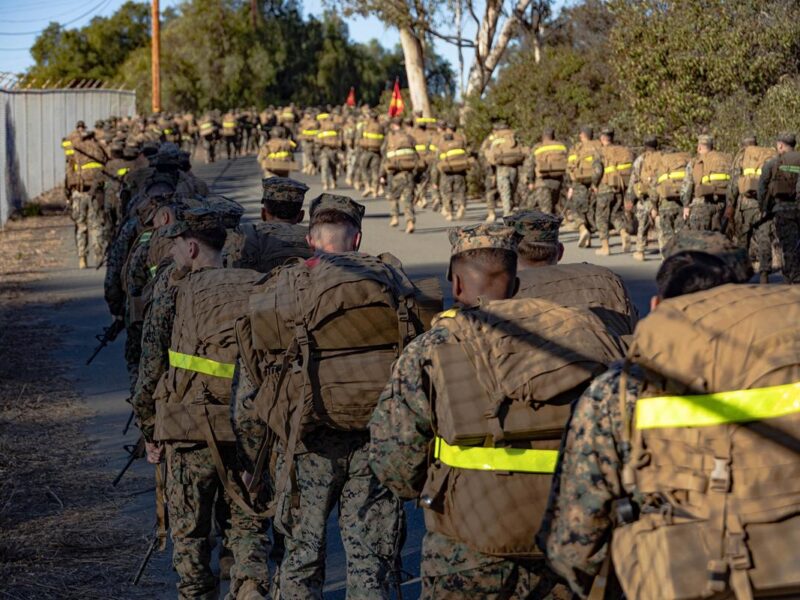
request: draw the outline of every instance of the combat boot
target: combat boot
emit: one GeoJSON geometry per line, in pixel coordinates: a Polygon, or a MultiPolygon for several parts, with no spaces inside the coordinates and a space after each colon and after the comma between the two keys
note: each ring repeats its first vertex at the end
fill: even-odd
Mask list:
{"type": "Polygon", "coordinates": [[[406,224],[405,231],[408,235],[409,234],[413,233],[415,230],[415,225],[413,221],[407,221],[406,224]]]}
{"type": "Polygon", "coordinates": [[[367,188],[365,188],[362,194],[362,198],[368,198],[372,192],[371,189],[367,188]]]}
{"type": "Polygon", "coordinates": [[[579,236],[578,247],[583,248],[591,248],[591,233],[585,225],[579,225],[579,236]]]}
{"type": "Polygon", "coordinates": [[[390,226],[393,227],[397,227],[399,224],[399,220],[397,216],[392,216],[390,222],[390,226]]]}
{"type": "Polygon", "coordinates": [[[645,257],[644,252],[637,251],[633,253],[633,259],[639,261],[645,261],[645,257]]]}
{"type": "Polygon", "coordinates": [[[494,210],[490,209],[488,212],[487,217],[485,221],[486,224],[490,224],[494,223],[496,219],[496,215],[494,210]]]}
{"type": "Polygon", "coordinates": [[[759,275],[759,283],[762,284],[768,284],[769,282],[769,273],[764,271],[761,271],[759,275]]]}
{"type": "Polygon", "coordinates": [[[630,246],[630,235],[625,228],[620,230],[621,245],[622,247],[622,253],[626,253],[629,252],[630,246]]]}
{"type": "Polygon", "coordinates": [[[454,217],[452,213],[448,212],[446,212],[445,215],[445,219],[448,221],[453,221],[454,217]]]}
{"type": "Polygon", "coordinates": [[[595,255],[607,256],[611,255],[610,254],[609,240],[601,240],[601,247],[595,251],[595,255]]]}
{"type": "Polygon", "coordinates": [[[79,257],[79,269],[86,269],[87,267],[87,261],[85,257],[79,257]]]}

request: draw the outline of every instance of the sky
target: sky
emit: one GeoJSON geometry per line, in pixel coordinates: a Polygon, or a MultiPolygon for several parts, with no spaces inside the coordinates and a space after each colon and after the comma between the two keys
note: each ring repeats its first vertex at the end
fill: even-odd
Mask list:
{"type": "MultiPolygon", "coordinates": [[[[108,16],[113,14],[126,0],[28,0],[0,0],[0,72],[22,73],[33,64],[29,49],[33,44],[38,33],[53,20],[72,28],[77,28],[87,24],[95,16],[108,16]]],[[[351,17],[347,19],[351,39],[357,42],[365,42],[376,38],[384,47],[391,48],[400,43],[397,31],[386,27],[376,18],[351,17]]],[[[446,58],[456,71],[458,63],[456,46],[442,42],[436,42],[435,46],[438,53],[446,58]]],[[[322,0],[303,0],[304,14],[321,16],[323,9],[322,0]]],[[[160,0],[161,9],[177,6],[181,0],[160,0]]],[[[464,49],[465,70],[469,69],[472,54],[468,49],[464,49]]],[[[465,18],[464,37],[471,38],[474,34],[474,27],[469,27],[465,18]]],[[[560,8],[567,0],[555,0],[554,5],[560,8]]]]}

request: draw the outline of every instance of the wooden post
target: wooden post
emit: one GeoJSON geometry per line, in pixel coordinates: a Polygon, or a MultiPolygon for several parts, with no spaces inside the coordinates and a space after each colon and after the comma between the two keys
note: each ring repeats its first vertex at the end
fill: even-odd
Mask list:
{"type": "Polygon", "coordinates": [[[152,113],[158,113],[161,111],[160,82],[160,28],[159,17],[160,13],[159,6],[159,0],[152,0],[151,19],[152,23],[151,46],[151,64],[152,86],[152,113]]]}

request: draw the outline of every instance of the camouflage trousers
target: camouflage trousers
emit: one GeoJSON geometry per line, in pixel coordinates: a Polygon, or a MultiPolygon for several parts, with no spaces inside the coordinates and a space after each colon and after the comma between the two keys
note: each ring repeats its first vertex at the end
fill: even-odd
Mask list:
{"type": "MultiPolygon", "coordinates": [[[[212,543],[214,505],[218,495],[224,492],[212,459],[211,451],[206,446],[183,448],[168,443],[166,456],[167,464],[166,494],[173,547],[173,565],[180,578],[177,588],[179,599],[215,599],[218,595],[218,581],[210,567],[212,543]]],[[[256,586],[265,597],[270,583],[267,564],[270,543],[267,532],[270,522],[247,514],[237,505],[225,497],[230,509],[230,526],[227,537],[228,546],[233,555],[234,564],[231,570],[231,587],[227,599],[232,600],[247,581],[247,586],[256,586]]],[[[225,464],[233,464],[234,449],[220,448],[225,464]]]]}
{"type": "MultiPolygon", "coordinates": [[[[280,570],[280,592],[282,598],[299,599],[321,599],[325,575],[326,524],[333,509],[338,508],[340,532],[347,559],[347,600],[389,598],[388,577],[399,560],[399,551],[405,527],[405,516],[401,501],[379,483],[368,464],[369,434],[318,429],[305,437],[305,451],[295,456],[294,471],[296,483],[295,496],[288,492],[278,498],[274,527],[285,536],[285,554],[280,570]]],[[[276,480],[280,481],[286,465],[285,455],[278,454],[276,480]]]]}
{"type": "Polygon", "coordinates": [[[504,216],[513,212],[514,202],[518,177],[517,168],[510,166],[498,165],[496,169],[497,188],[504,216]]]}
{"type": "Polygon", "coordinates": [[[776,235],[781,250],[783,261],[782,273],[786,283],[800,284],[800,209],[796,203],[779,203],[774,210],[774,219],[776,235]]]}
{"type": "Polygon", "coordinates": [[[316,167],[316,162],[314,152],[314,145],[312,141],[306,140],[301,140],[300,144],[302,152],[303,169],[313,172],[316,167]]]}
{"type": "Polygon", "coordinates": [[[658,216],[658,232],[659,248],[662,253],[666,246],[672,239],[684,226],[683,211],[681,204],[676,201],[663,199],[659,201],[658,216]]]}
{"type": "Polygon", "coordinates": [[[531,207],[542,212],[550,214],[556,214],[556,207],[559,199],[560,191],[560,181],[557,187],[550,185],[537,185],[532,192],[532,200],[531,207]]]}
{"type": "Polygon", "coordinates": [[[584,226],[590,231],[595,231],[595,213],[593,203],[593,198],[590,190],[585,184],[575,183],[572,186],[572,197],[570,203],[576,217],[578,224],[584,226]]]}
{"type": "Polygon", "coordinates": [[[415,222],[414,196],[415,184],[415,177],[413,171],[399,171],[392,174],[389,186],[388,198],[390,205],[391,216],[395,217],[399,216],[400,203],[402,203],[404,213],[406,221],[415,222]]]}
{"type": "Polygon", "coordinates": [[[203,144],[206,156],[206,162],[212,163],[215,162],[216,156],[216,139],[203,138],[203,144]]]}
{"type": "Polygon", "coordinates": [[[477,598],[493,600],[507,599],[550,600],[572,598],[568,587],[546,566],[544,561],[512,561],[482,554],[455,540],[434,532],[427,532],[423,541],[421,568],[422,591],[421,598],[427,600],[459,600],[467,598],[477,598]]]}
{"type": "Polygon", "coordinates": [[[625,221],[623,213],[623,202],[620,194],[612,191],[602,191],[597,194],[595,213],[595,222],[599,238],[601,241],[609,239],[609,231],[611,227],[617,230],[621,230],[625,225],[625,221]]]}
{"type": "Polygon", "coordinates": [[[691,201],[688,223],[689,229],[700,231],[721,231],[721,220],[724,209],[725,202],[721,200],[719,201],[709,200],[702,198],[696,198],[691,201]]]}
{"type": "Polygon", "coordinates": [[[94,189],[89,191],[80,192],[74,191],[71,198],[71,216],[75,224],[75,233],[78,258],[88,259],[88,248],[91,240],[94,257],[99,262],[103,258],[105,249],[104,245],[108,243],[104,230],[104,218],[102,202],[102,189],[94,189]]]}
{"type": "Polygon", "coordinates": [[[439,177],[439,190],[443,206],[447,212],[451,213],[462,207],[466,208],[466,176],[462,173],[446,174],[442,173],[439,177]]]}
{"type": "Polygon", "coordinates": [[[636,251],[644,253],[647,247],[649,233],[652,229],[654,224],[651,212],[652,206],[649,200],[643,200],[641,199],[636,201],[635,212],[637,225],[636,236],[636,251]]]}
{"type": "Polygon", "coordinates": [[[337,153],[335,149],[327,147],[322,147],[319,157],[319,165],[321,177],[321,182],[324,188],[329,189],[333,189],[336,187],[337,159],[337,153]]]}
{"type": "Polygon", "coordinates": [[[356,179],[360,182],[361,178],[361,172],[359,167],[360,155],[360,149],[356,148],[347,148],[345,156],[345,163],[346,167],[345,172],[347,181],[351,184],[355,183],[356,179]]]}
{"type": "Polygon", "coordinates": [[[143,321],[137,321],[126,323],[126,337],[124,351],[124,356],[129,378],[131,397],[134,395],[138,374],[142,350],[143,321]]]}
{"type": "Polygon", "coordinates": [[[734,216],[737,244],[743,248],[748,248],[751,257],[759,262],[759,272],[770,272],[772,263],[772,252],[770,236],[771,226],[769,222],[763,223],[758,227],[753,227],[761,218],[761,210],[757,200],[758,199],[740,196],[738,205],[734,216]]]}
{"type": "Polygon", "coordinates": [[[239,147],[238,136],[223,136],[225,144],[226,156],[228,160],[235,157],[239,154],[239,147]]]}
{"type": "Polygon", "coordinates": [[[380,155],[376,152],[368,150],[361,150],[360,161],[361,181],[365,184],[366,188],[377,192],[379,180],[380,159],[380,155]]]}

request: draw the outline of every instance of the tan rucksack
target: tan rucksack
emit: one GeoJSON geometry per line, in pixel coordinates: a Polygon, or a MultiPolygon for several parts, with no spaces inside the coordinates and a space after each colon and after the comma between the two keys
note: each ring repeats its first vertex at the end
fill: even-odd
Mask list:
{"type": "Polygon", "coordinates": [[[656,190],[656,186],[658,170],[662,160],[660,151],[651,150],[646,152],[642,155],[642,159],[639,176],[639,180],[635,187],[634,192],[638,200],[646,197],[653,200],[657,197],[656,190]]]}
{"type": "Polygon", "coordinates": [[[319,132],[318,132],[316,141],[323,146],[336,149],[341,147],[341,136],[336,124],[332,118],[326,118],[320,122],[319,132]]]}
{"type": "Polygon", "coordinates": [[[517,139],[516,133],[511,129],[502,129],[492,133],[490,151],[487,155],[492,166],[520,166],[524,161],[527,153],[525,148],[517,139]]]}
{"type": "Polygon", "coordinates": [[[259,222],[241,224],[232,232],[228,234],[224,256],[226,266],[237,268],[250,269],[266,274],[293,258],[309,258],[313,253],[305,240],[308,230],[305,226],[282,223],[259,222]]]}
{"type": "Polygon", "coordinates": [[[383,128],[378,121],[374,119],[370,119],[366,123],[361,134],[359,141],[359,147],[374,152],[380,152],[385,136],[383,128]]]}
{"type": "Polygon", "coordinates": [[[613,145],[601,147],[600,154],[603,165],[603,175],[601,183],[618,192],[624,192],[627,188],[631,176],[634,157],[632,151],[623,145],[613,145]]]}
{"type": "Polygon", "coordinates": [[[660,200],[669,200],[676,199],[680,197],[683,184],[686,174],[686,167],[691,159],[690,153],[685,152],[672,152],[668,153],[661,153],[656,168],[656,191],[660,200]]]}
{"type": "Polygon", "coordinates": [[[696,156],[693,170],[694,190],[695,197],[713,196],[725,196],[727,193],[732,163],[732,158],[730,154],[717,151],[710,151],[705,154],[696,156]]]}
{"type": "Polygon", "coordinates": [[[205,425],[209,423],[215,440],[221,442],[234,442],[229,415],[232,381],[237,352],[234,327],[236,319],[246,313],[248,300],[252,287],[263,275],[251,270],[218,268],[190,272],[174,282],[177,289],[175,318],[169,352],[169,367],[160,380],[154,395],[156,399],[156,416],[155,439],[162,441],[207,442],[209,437],[205,425]]]}
{"type": "Polygon", "coordinates": [[[402,132],[391,132],[387,142],[386,155],[384,158],[384,163],[388,172],[407,171],[416,170],[421,164],[415,148],[415,140],[409,135],[402,132]]]}
{"type": "Polygon", "coordinates": [[[535,162],[535,173],[537,178],[560,178],[565,175],[567,168],[567,148],[565,144],[559,141],[550,141],[538,144],[533,150],[535,162]]]}
{"type": "Polygon", "coordinates": [[[753,146],[746,146],[743,152],[741,166],[741,172],[738,177],[738,186],[740,194],[747,196],[754,197],[758,190],[759,181],[764,163],[775,157],[777,153],[774,148],[753,146]]]}
{"type": "Polygon", "coordinates": [[[465,140],[460,136],[447,140],[443,139],[440,141],[437,167],[440,172],[447,174],[463,174],[469,169],[470,161],[470,156],[466,148],[465,140]]]}
{"type": "Polygon", "coordinates": [[[780,155],[774,165],[772,175],[769,186],[769,196],[774,199],[787,200],[795,200],[797,197],[797,186],[800,175],[800,152],[790,151],[780,155]]]}
{"type": "Polygon", "coordinates": [[[522,270],[518,272],[521,287],[514,298],[539,298],[548,300],[563,306],[588,309],[603,321],[611,332],[620,337],[632,335],[638,319],[637,311],[630,298],[622,279],[614,272],[604,267],[587,263],[561,264],[522,270]]]}
{"type": "Polygon", "coordinates": [[[598,140],[591,140],[586,142],[580,142],[577,146],[573,148],[572,154],[568,157],[570,166],[570,175],[573,181],[585,185],[591,184],[593,174],[593,163],[599,155],[602,146],[598,140]]]}
{"type": "Polygon", "coordinates": [[[292,140],[277,138],[269,140],[259,153],[258,159],[263,170],[272,171],[289,171],[296,170],[298,166],[294,159],[294,145],[292,140]]]}
{"type": "Polygon", "coordinates": [[[458,540],[481,553],[506,557],[542,557],[534,540],[545,509],[562,433],[570,414],[570,405],[584,390],[593,377],[605,371],[609,363],[623,355],[623,349],[598,318],[587,310],[563,307],[541,298],[489,302],[474,309],[445,311],[433,324],[451,332],[447,342],[433,346],[429,374],[435,397],[431,399],[435,412],[434,456],[421,497],[427,529],[458,540]]]}
{"type": "MultiPolygon", "coordinates": [[[[645,370],[645,385],[632,416],[623,411],[623,446],[632,441],[631,460],[622,473],[625,488],[643,499],[640,517],[614,530],[611,548],[616,573],[628,598],[692,599],[708,598],[799,597],[800,571],[796,552],[800,546],[800,382],[800,289],[796,286],[728,285],[667,300],[639,324],[628,358],[645,370]]],[[[624,395],[619,400],[622,407],[627,404],[624,395]]]]}

